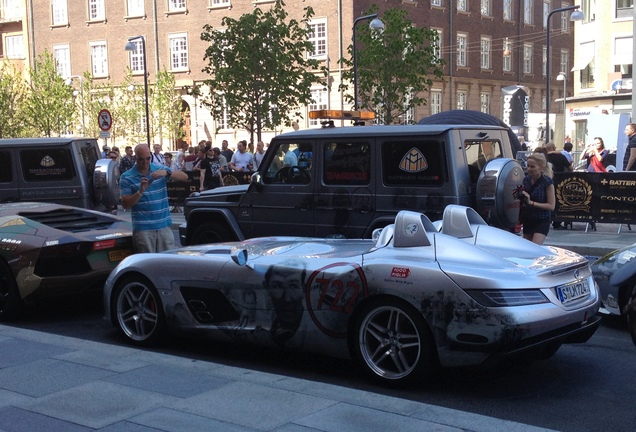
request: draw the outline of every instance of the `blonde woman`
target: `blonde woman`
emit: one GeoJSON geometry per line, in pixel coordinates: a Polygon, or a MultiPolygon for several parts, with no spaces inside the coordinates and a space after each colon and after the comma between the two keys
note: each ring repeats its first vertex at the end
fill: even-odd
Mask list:
{"type": "Polygon", "coordinates": [[[523,237],[537,244],[543,244],[550,228],[551,214],[555,207],[555,187],[552,177],[553,173],[544,155],[540,153],[533,153],[527,157],[527,174],[522,183],[524,189],[521,191],[522,201],[521,223],[523,224],[523,237]]]}

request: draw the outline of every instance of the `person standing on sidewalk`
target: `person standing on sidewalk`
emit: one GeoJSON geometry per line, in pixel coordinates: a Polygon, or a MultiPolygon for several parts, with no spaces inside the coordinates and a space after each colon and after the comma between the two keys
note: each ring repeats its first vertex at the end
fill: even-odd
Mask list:
{"type": "Polygon", "coordinates": [[[527,174],[522,182],[523,188],[521,192],[522,196],[522,200],[521,222],[523,225],[523,234],[524,238],[538,244],[543,244],[550,228],[551,214],[555,207],[555,188],[552,176],[552,171],[544,155],[540,153],[534,153],[528,156],[527,163],[527,174]]]}
{"type": "Polygon", "coordinates": [[[636,171],[636,123],[631,123],[626,126],[625,132],[629,140],[628,145],[625,151],[623,162],[623,171],[636,171]]]}
{"type": "Polygon", "coordinates": [[[174,237],[171,229],[172,223],[169,206],[166,183],[171,177],[178,181],[188,181],[188,175],[182,171],[173,171],[163,166],[150,163],[151,157],[148,145],[140,144],[135,147],[136,164],[120,176],[120,197],[122,206],[127,210],[131,208],[131,217],[133,228],[133,243],[135,252],[160,252],[174,247],[174,237]]]}

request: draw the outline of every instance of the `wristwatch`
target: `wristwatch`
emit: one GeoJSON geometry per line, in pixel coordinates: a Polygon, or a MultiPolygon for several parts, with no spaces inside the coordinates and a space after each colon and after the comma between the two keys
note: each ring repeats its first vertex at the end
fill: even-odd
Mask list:
{"type": "Polygon", "coordinates": [[[170,178],[172,174],[172,173],[171,169],[167,168],[165,169],[166,171],[166,178],[170,178]]]}

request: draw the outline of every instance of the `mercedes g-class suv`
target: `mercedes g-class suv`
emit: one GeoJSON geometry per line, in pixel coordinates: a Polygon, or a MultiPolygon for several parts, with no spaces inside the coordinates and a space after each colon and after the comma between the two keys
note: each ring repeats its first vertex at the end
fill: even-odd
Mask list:
{"type": "Polygon", "coordinates": [[[515,161],[508,127],[485,125],[432,124],[401,126],[359,126],[305,130],[282,134],[273,139],[257,172],[252,175],[250,184],[224,187],[193,194],[185,201],[186,224],[180,226],[180,242],[185,245],[237,240],[261,236],[343,236],[347,238],[368,238],[375,229],[392,222],[399,211],[407,209],[425,213],[433,220],[439,219],[448,203],[474,207],[491,225],[510,229],[518,223],[519,202],[514,199],[512,192],[521,182],[524,174],[520,165],[515,161]]]}
{"type": "Polygon", "coordinates": [[[100,150],[96,138],[23,138],[21,139],[0,139],[0,203],[28,201],[49,202],[96,210],[106,210],[115,206],[119,199],[119,171],[117,163],[109,159],[100,159],[100,150]]]}

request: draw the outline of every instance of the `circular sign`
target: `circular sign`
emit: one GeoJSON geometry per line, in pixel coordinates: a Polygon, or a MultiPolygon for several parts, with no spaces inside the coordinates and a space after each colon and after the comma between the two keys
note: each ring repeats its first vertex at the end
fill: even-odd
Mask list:
{"type": "Polygon", "coordinates": [[[101,131],[108,131],[111,129],[112,125],[112,117],[111,113],[107,110],[103,109],[99,112],[98,117],[98,125],[101,131]]]}

